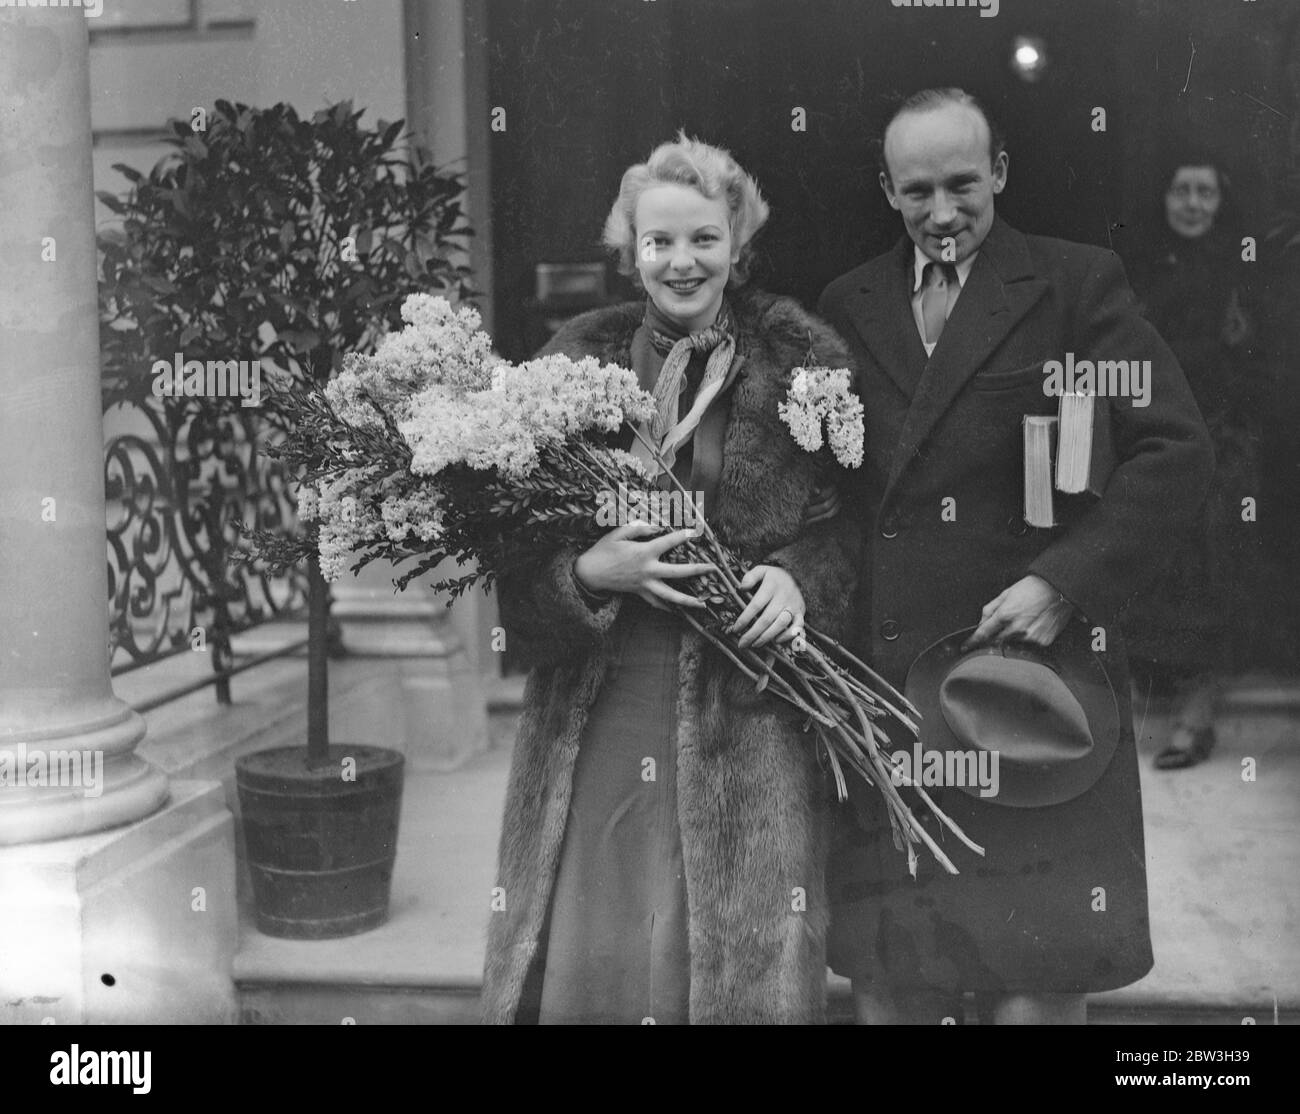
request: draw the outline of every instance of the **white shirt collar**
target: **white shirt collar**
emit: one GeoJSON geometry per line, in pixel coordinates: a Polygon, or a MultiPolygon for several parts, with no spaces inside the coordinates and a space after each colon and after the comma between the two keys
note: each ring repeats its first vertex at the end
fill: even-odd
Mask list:
{"type": "MultiPolygon", "coordinates": [[[[914,244],[914,274],[913,295],[921,289],[925,265],[932,261],[914,244]]],[[[965,259],[955,264],[959,282],[959,286],[963,287],[979,253],[978,249],[965,259]]]]}

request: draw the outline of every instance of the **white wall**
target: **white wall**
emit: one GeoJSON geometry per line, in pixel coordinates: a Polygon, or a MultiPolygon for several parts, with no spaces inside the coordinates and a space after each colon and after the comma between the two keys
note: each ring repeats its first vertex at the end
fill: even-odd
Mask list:
{"type": "MultiPolygon", "coordinates": [[[[91,37],[92,122],[95,135],[95,189],[123,193],[128,183],[110,167],[120,161],[145,172],[167,151],[155,138],[170,117],[188,118],[194,106],[210,107],[217,98],[263,107],[285,100],[306,116],[334,100],[351,98],[357,107],[371,109],[366,121],[403,118],[406,107],[401,0],[105,0],[103,16],[88,21],[91,37]]],[[[109,216],[101,206],[99,220],[109,216]]]]}

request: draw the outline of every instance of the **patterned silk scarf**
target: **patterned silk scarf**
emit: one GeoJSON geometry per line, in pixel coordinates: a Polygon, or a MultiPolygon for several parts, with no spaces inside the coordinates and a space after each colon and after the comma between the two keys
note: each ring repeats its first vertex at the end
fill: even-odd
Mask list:
{"type": "MultiPolygon", "coordinates": [[[[664,332],[648,307],[645,325],[656,350],[666,356],[653,390],[656,411],[649,423],[643,422],[638,427],[642,435],[657,447],[671,470],[679,447],[690,439],[709,405],[723,387],[736,352],[730,309],[724,300],[714,324],[698,332],[676,338],[664,332]],[[680,397],[686,383],[686,373],[692,354],[697,351],[707,353],[706,369],[690,410],[683,418],[678,415],[680,397]]],[[[653,476],[662,471],[641,442],[636,440],[631,450],[647,467],[653,476]]]]}

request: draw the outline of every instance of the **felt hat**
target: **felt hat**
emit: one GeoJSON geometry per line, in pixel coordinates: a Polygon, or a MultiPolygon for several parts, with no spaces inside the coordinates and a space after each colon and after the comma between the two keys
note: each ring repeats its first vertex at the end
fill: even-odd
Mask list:
{"type": "Polygon", "coordinates": [[[955,788],[976,798],[1010,807],[1040,807],[1062,803],[1082,794],[1097,781],[1114,755],[1120,734],[1119,707],[1114,689],[1100,657],[1089,648],[1084,632],[1071,623],[1050,648],[1012,642],[961,649],[974,627],[955,632],[930,645],[912,664],[906,680],[906,694],[922,714],[919,752],[942,751],[955,788]],[[971,758],[989,768],[996,754],[998,783],[995,793],[957,772],[977,768],[971,758]]]}

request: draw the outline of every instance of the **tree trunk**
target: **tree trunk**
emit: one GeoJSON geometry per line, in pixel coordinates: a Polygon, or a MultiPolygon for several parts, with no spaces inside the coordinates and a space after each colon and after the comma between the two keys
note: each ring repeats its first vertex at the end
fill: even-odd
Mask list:
{"type": "Polygon", "coordinates": [[[308,656],[308,707],[307,744],[309,765],[324,764],[329,760],[328,697],[329,601],[329,588],[321,574],[317,556],[313,553],[308,564],[309,603],[308,656]]]}

